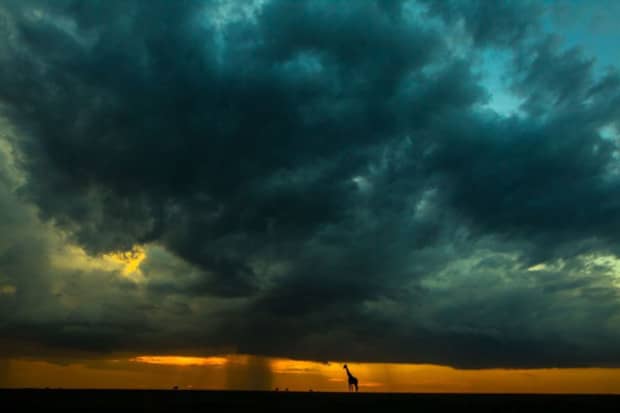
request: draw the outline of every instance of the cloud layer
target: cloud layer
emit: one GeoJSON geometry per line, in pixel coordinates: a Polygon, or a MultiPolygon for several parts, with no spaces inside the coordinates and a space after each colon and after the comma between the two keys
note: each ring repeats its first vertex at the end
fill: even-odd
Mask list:
{"type": "Polygon", "coordinates": [[[0,330],[7,352],[24,353],[28,343],[68,354],[79,351],[212,353],[221,350],[295,358],[434,363],[465,367],[616,366],[620,361],[620,258],[620,177],[618,171],[618,131],[620,127],[620,75],[616,67],[600,71],[594,58],[579,48],[568,48],[541,23],[546,12],[538,3],[452,2],[223,2],[138,2],[8,1],[0,10],[0,98],[3,121],[0,140],[0,231],[5,235],[0,241],[0,330]],[[499,67],[487,57],[503,55],[508,63],[502,70],[502,90],[520,103],[512,114],[493,108],[494,90],[485,86],[485,75],[499,67]],[[140,251],[147,255],[137,268],[122,270],[140,251]]]}

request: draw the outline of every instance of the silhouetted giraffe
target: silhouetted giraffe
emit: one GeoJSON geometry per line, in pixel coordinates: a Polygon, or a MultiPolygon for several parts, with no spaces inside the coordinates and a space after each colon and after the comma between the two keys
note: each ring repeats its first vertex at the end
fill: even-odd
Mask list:
{"type": "Polygon", "coordinates": [[[352,391],[354,385],[356,393],[358,390],[358,379],[351,374],[349,370],[347,365],[345,364],[343,367],[346,371],[348,378],[348,385],[349,391],[352,391]]]}

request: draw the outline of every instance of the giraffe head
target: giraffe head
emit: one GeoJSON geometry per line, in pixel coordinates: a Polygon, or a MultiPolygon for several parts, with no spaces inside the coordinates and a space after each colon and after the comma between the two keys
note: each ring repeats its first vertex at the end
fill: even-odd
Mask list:
{"type": "Polygon", "coordinates": [[[347,369],[347,365],[345,363],[343,367],[345,369],[347,369]]]}

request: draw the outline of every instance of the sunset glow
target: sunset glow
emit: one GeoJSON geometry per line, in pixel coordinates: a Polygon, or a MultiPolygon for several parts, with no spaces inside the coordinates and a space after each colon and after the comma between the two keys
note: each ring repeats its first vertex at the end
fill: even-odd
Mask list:
{"type": "Polygon", "coordinates": [[[135,362],[152,364],[165,365],[188,366],[220,366],[225,364],[228,362],[228,358],[224,357],[208,357],[204,358],[198,357],[172,356],[139,356],[128,360],[135,362]]]}
{"type": "MultiPolygon", "coordinates": [[[[168,389],[177,386],[188,389],[271,390],[309,391],[346,392],[346,376],[342,368],[343,362],[324,363],[309,361],[282,359],[271,359],[240,355],[199,357],[161,356],[139,356],[127,359],[95,360],[78,363],[60,364],[28,360],[10,360],[6,366],[0,386],[15,387],[110,388],[143,388],[168,389]]],[[[620,394],[620,370],[595,368],[583,369],[498,369],[464,370],[432,365],[368,363],[348,363],[351,370],[359,379],[361,392],[482,393],[609,393],[620,394]]]]}

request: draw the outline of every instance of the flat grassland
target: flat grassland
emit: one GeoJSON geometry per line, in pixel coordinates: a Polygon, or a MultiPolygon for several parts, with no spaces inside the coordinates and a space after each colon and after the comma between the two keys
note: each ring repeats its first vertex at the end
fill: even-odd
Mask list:
{"type": "Polygon", "coordinates": [[[530,395],[510,394],[506,395],[488,394],[426,394],[350,393],[227,391],[171,390],[74,390],[52,389],[2,389],[0,393],[0,408],[5,412],[24,411],[44,412],[49,411],[112,412],[117,411],[179,412],[240,410],[279,411],[303,411],[344,408],[362,411],[407,411],[430,412],[442,411],[471,412],[543,412],[557,411],[568,412],[620,411],[620,396],[608,395],[530,395]]]}

